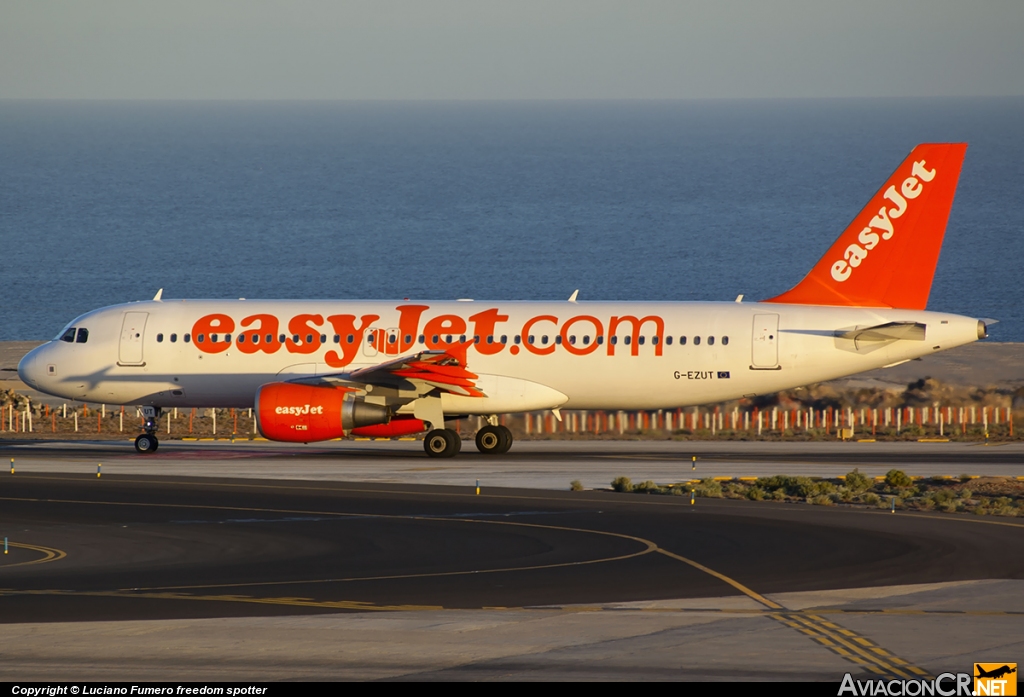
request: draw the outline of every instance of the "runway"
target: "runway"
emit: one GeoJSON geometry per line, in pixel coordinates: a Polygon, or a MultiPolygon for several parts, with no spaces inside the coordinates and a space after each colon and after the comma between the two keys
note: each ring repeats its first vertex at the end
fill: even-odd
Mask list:
{"type": "Polygon", "coordinates": [[[104,472],[115,474],[158,474],[244,478],[374,482],[378,483],[463,486],[503,487],[564,490],[576,479],[588,488],[605,488],[616,476],[667,483],[709,476],[766,476],[781,474],[835,477],[856,468],[871,476],[881,475],[897,467],[912,475],[1024,476],[1024,442],[986,446],[981,443],[858,442],[684,441],[623,441],[581,440],[516,442],[508,454],[498,457],[481,455],[468,440],[458,458],[432,459],[425,456],[420,441],[346,441],[301,445],[248,441],[162,441],[157,454],[143,456],[136,454],[129,441],[0,441],[0,465],[15,457],[18,471],[92,473],[101,462],[104,472]],[[694,470],[692,456],[698,457],[694,470]]]}
{"type": "MultiPolygon", "coordinates": [[[[442,463],[422,456],[418,443],[344,443],[304,448],[256,443],[165,443],[155,457],[136,456],[128,443],[7,444],[0,455],[16,458],[16,472],[0,472],[0,526],[11,547],[0,563],[0,623],[4,623],[5,651],[0,654],[0,679],[179,679],[186,663],[193,679],[634,679],[638,671],[652,679],[810,679],[838,681],[844,674],[908,677],[969,669],[971,660],[1003,660],[1024,650],[1024,520],[710,499],[566,491],[570,477],[606,486],[612,473],[661,480],[688,478],[690,443],[526,443],[509,459],[487,458],[472,452],[442,463]]],[[[701,444],[698,472],[825,473],[889,468],[1014,473],[1021,467],[1017,446],[984,447],[953,444],[701,444]]]]}

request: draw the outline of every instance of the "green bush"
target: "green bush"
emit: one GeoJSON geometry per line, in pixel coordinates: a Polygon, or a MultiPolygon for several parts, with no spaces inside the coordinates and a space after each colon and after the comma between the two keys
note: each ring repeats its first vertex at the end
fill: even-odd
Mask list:
{"type": "Polygon", "coordinates": [[[656,483],[650,480],[646,480],[633,486],[633,492],[640,493],[661,493],[661,488],[656,483]]]}
{"type": "Polygon", "coordinates": [[[711,478],[704,478],[696,485],[693,488],[697,496],[719,498],[723,495],[722,487],[720,483],[711,478]]]}
{"type": "Polygon", "coordinates": [[[751,500],[758,501],[765,499],[765,491],[760,488],[755,486],[750,488],[746,493],[747,498],[751,500]]]}
{"type": "Polygon", "coordinates": [[[877,505],[881,501],[881,497],[876,494],[872,492],[868,492],[862,496],[863,502],[868,505],[877,505]]]}
{"type": "Polygon", "coordinates": [[[622,493],[627,493],[633,491],[633,485],[629,477],[621,476],[614,479],[611,483],[611,485],[614,491],[622,493]]]}
{"type": "Polygon", "coordinates": [[[885,483],[891,487],[906,487],[911,486],[912,482],[911,478],[906,473],[901,470],[893,469],[885,474],[885,483]]]}
{"type": "Polygon", "coordinates": [[[845,481],[845,486],[855,492],[864,491],[872,487],[873,481],[865,475],[859,472],[859,469],[855,468],[854,470],[846,474],[845,481]]]}
{"type": "Polygon", "coordinates": [[[823,481],[815,481],[808,477],[777,475],[770,477],[763,477],[756,480],[755,486],[767,490],[783,489],[787,495],[802,498],[815,495],[832,493],[836,489],[831,483],[823,481]]]}
{"type": "Polygon", "coordinates": [[[573,480],[570,484],[571,491],[580,491],[585,490],[580,480],[573,480]]]}

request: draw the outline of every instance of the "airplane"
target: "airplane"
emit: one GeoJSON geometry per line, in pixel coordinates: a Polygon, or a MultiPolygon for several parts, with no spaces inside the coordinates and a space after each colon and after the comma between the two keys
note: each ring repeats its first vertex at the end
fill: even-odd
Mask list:
{"type": "Polygon", "coordinates": [[[453,457],[461,450],[461,437],[444,422],[470,414],[486,417],[474,440],[484,454],[507,453],[513,440],[510,430],[498,422],[498,414],[563,409],[647,410],[676,408],[752,397],[898,364],[987,337],[986,320],[925,310],[967,144],[933,143],[916,146],[802,281],[786,292],[763,301],[689,302],[583,302],[575,291],[566,302],[257,300],[164,300],[160,290],[152,300],[104,307],[74,319],[52,340],[27,353],[17,368],[22,381],[41,392],[68,399],[141,407],[145,425],[134,446],[140,454],[158,450],[157,419],[168,408],[253,408],[260,433],[269,440],[306,443],[352,436],[391,437],[424,433],[424,450],[430,457],[453,457]]]}
{"type": "Polygon", "coordinates": [[[1009,674],[1017,672],[1016,667],[1011,668],[1009,665],[1004,665],[998,668],[988,671],[981,668],[979,664],[975,664],[975,666],[977,673],[974,677],[979,678],[992,678],[997,679],[1009,674]]]}

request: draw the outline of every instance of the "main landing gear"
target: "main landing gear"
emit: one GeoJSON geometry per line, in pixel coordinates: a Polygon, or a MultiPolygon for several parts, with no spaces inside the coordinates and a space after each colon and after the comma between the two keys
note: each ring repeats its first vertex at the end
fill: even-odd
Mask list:
{"type": "Polygon", "coordinates": [[[161,408],[148,406],[141,407],[144,419],[144,434],[138,436],[135,440],[135,448],[138,453],[153,453],[158,449],[159,443],[155,434],[157,430],[157,421],[161,413],[161,408]]]}
{"type": "MultiPolygon", "coordinates": [[[[439,458],[453,457],[461,451],[462,439],[455,430],[445,428],[432,430],[428,432],[424,440],[424,450],[428,456],[439,458]]],[[[493,455],[506,453],[510,448],[513,442],[512,432],[504,425],[488,424],[478,431],[475,438],[477,448],[482,454],[493,455]]]]}
{"type": "Polygon", "coordinates": [[[437,458],[444,457],[453,457],[460,452],[462,443],[461,438],[457,432],[451,429],[436,429],[429,431],[424,440],[424,447],[425,451],[428,456],[437,458]]]}
{"type": "Polygon", "coordinates": [[[511,431],[506,427],[502,425],[486,425],[477,432],[475,440],[477,449],[483,454],[505,454],[510,448],[513,441],[513,437],[511,431]]]}

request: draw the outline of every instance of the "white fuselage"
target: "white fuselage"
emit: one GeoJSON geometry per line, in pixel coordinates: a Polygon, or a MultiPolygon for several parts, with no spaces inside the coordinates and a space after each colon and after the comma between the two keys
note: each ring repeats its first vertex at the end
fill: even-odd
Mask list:
{"type": "Polygon", "coordinates": [[[67,327],[88,330],[85,342],[55,339],[30,352],[18,367],[23,381],[43,392],[68,399],[101,403],[169,407],[251,407],[258,388],[265,383],[317,375],[338,375],[427,349],[461,352],[485,397],[442,395],[445,414],[490,414],[541,409],[654,409],[696,405],[768,393],[883,367],[975,341],[980,333],[977,319],[926,311],[734,302],[651,303],[597,302],[490,302],[167,300],[117,305],[86,313],[67,327]],[[856,341],[848,332],[893,322],[914,322],[925,326],[923,338],[856,341]]]}

